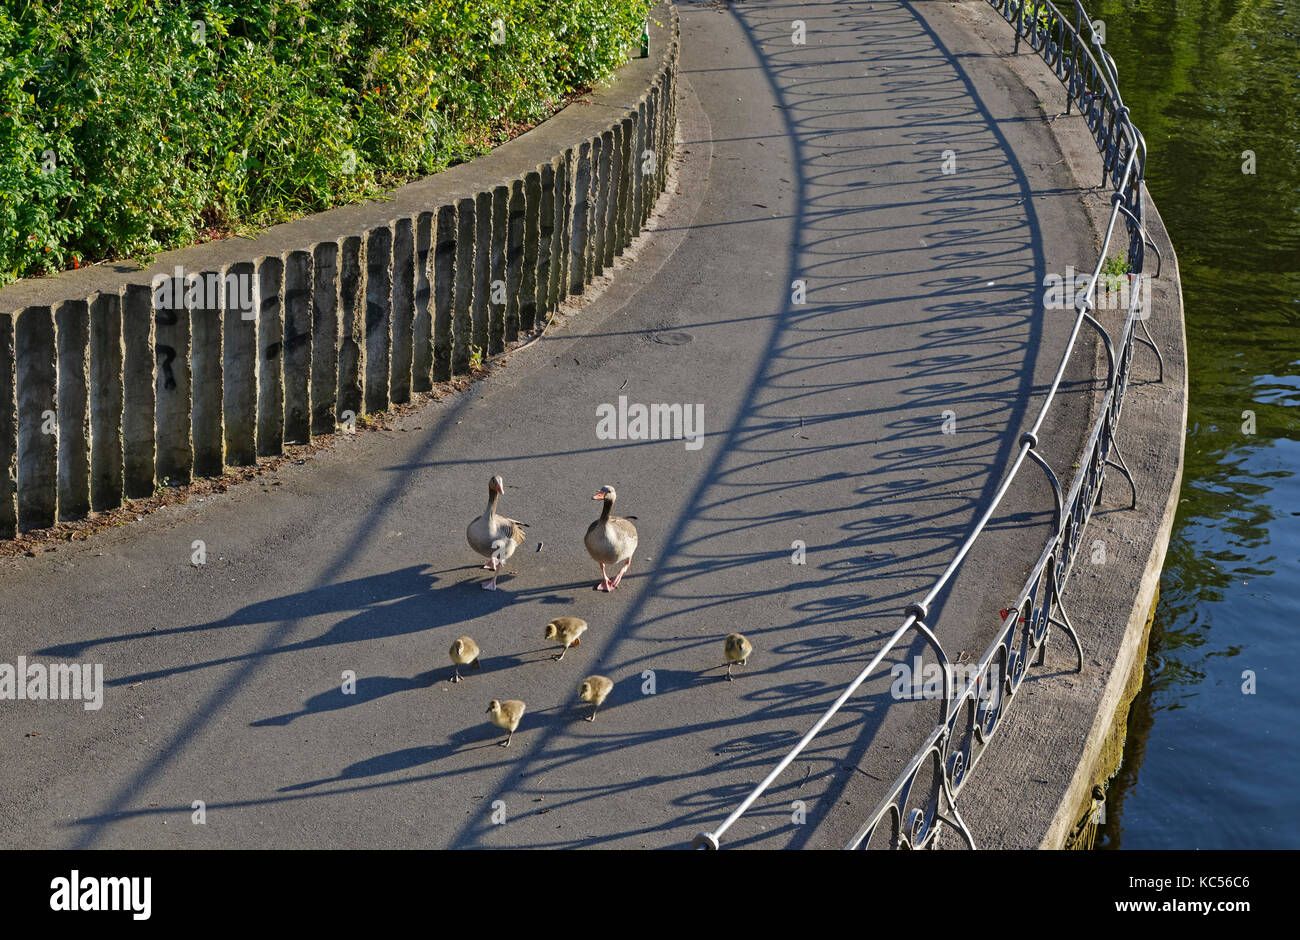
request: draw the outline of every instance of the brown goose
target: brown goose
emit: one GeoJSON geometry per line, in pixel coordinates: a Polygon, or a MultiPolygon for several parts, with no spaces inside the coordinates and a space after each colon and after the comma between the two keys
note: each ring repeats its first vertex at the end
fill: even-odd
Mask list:
{"type": "Polygon", "coordinates": [[[592,499],[605,501],[601,517],[589,526],[584,539],[585,545],[590,555],[601,566],[602,582],[596,589],[610,591],[617,588],[629,567],[638,542],[638,532],[629,518],[618,517],[611,514],[616,498],[616,490],[611,486],[604,484],[592,499]],[[611,582],[605,566],[622,563],[622,567],[611,582]]]}
{"type": "Polygon", "coordinates": [[[482,586],[487,590],[496,590],[500,568],[513,554],[518,545],[525,541],[526,535],[522,528],[525,524],[499,515],[496,510],[498,501],[503,492],[503,479],[498,475],[489,480],[489,497],[486,511],[470,523],[467,529],[467,541],[476,552],[490,560],[483,568],[494,572],[493,578],[482,586]]]}

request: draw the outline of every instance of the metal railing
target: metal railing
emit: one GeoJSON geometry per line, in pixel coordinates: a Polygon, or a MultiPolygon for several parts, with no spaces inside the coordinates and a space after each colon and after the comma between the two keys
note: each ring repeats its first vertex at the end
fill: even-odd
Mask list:
{"type": "Polygon", "coordinates": [[[1129,238],[1125,253],[1130,278],[1145,273],[1145,247],[1155,247],[1159,277],[1160,253],[1146,236],[1143,191],[1146,146],[1119,94],[1116,65],[1102,47],[1080,0],[1074,0],[1072,21],[1050,0],[987,0],[1015,30],[1015,51],[1024,40],[1053,70],[1067,91],[1067,113],[1076,105],[1088,125],[1102,158],[1102,184],[1110,184],[1112,206],[1100,254],[1082,297],[1076,297],[1076,318],[1055,376],[1032,426],[1020,435],[1018,449],[1005,479],[946,569],[924,598],[907,606],[902,624],[815,724],[719,826],[694,838],[694,848],[718,849],[722,837],[807,746],[866,679],[870,678],[905,636],[918,635],[929,644],[943,669],[943,716],[845,848],[867,846],[884,822],[893,848],[929,848],[946,823],[959,831],[970,849],[976,845],[957,808],[957,799],[1031,668],[1042,663],[1052,626],[1060,627],[1072,641],[1081,672],[1084,652],[1060,598],[1094,506],[1099,502],[1107,466],[1121,471],[1133,492],[1130,508],[1136,508],[1136,487],[1115,441],[1135,341],[1150,347],[1156,355],[1163,382],[1163,360],[1144,322],[1150,311],[1142,306],[1143,290],[1130,290],[1127,313],[1118,344],[1092,314],[1097,287],[1119,223],[1129,238]],[[1005,620],[959,693],[954,690],[952,663],[928,622],[930,606],[952,580],[1027,461],[1037,464],[1046,476],[1055,498],[1053,531],[1005,620]],[[1107,387],[1068,494],[1039,450],[1039,436],[1085,323],[1098,331],[1108,357],[1107,387]],[[918,786],[925,768],[931,769],[929,786],[918,786]]]}

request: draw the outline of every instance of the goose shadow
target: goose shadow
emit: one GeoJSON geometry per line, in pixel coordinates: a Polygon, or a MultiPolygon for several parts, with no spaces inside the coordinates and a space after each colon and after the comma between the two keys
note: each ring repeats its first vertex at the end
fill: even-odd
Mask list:
{"type": "MultiPolygon", "coordinates": [[[[470,564],[459,568],[435,572],[420,564],[380,574],[366,576],[253,602],[222,619],[171,628],[113,634],[71,643],[45,647],[36,651],[39,655],[75,657],[95,647],[270,624],[355,611],[315,639],[282,647],[271,652],[280,652],[379,637],[392,637],[470,620],[492,613],[513,602],[513,592],[470,589],[477,581],[466,578],[451,580],[452,572],[473,573],[479,566],[470,564]]],[[[199,663],[178,671],[200,668],[216,663],[199,663]]]]}
{"type": "MultiPolygon", "coordinates": [[[[297,711],[260,719],[249,723],[249,727],[287,726],[296,719],[315,714],[323,714],[369,703],[391,695],[434,688],[444,682],[450,684],[454,673],[453,665],[448,664],[409,677],[374,676],[357,678],[354,692],[345,693],[340,685],[336,685],[305,700],[302,708],[297,711]]],[[[462,681],[471,682],[479,676],[512,669],[537,660],[522,660],[519,653],[492,656],[477,669],[462,667],[462,681]]]]}
{"type": "Polygon", "coordinates": [[[368,577],[252,604],[222,620],[181,628],[115,636],[62,647],[48,647],[45,655],[70,656],[73,648],[84,649],[99,644],[297,620],[311,615],[325,615],[348,609],[355,611],[316,636],[235,655],[115,677],[106,684],[113,686],[127,685],[261,658],[268,655],[298,652],[337,645],[398,638],[454,626],[463,631],[464,625],[497,612],[515,602],[507,593],[464,589],[463,581],[435,587],[432,577],[416,565],[396,572],[368,577]]]}
{"type": "Polygon", "coordinates": [[[321,714],[371,702],[394,694],[434,687],[439,670],[430,670],[409,678],[382,676],[357,678],[354,692],[344,692],[341,685],[334,685],[328,690],[307,698],[301,710],[250,722],[249,727],[286,726],[298,718],[313,714],[321,714]]]}
{"type": "MultiPolygon", "coordinates": [[[[360,760],[346,766],[337,775],[283,786],[276,791],[281,794],[301,792],[330,784],[350,784],[434,764],[456,754],[500,746],[505,739],[502,730],[491,724],[486,720],[469,727],[452,732],[444,744],[412,746],[360,760]]],[[[569,723],[573,718],[567,706],[552,706],[524,713],[527,724],[515,732],[515,739],[521,739],[531,730],[555,730],[557,726],[569,723]]],[[[444,775],[435,773],[421,779],[435,779],[444,775]]]]}

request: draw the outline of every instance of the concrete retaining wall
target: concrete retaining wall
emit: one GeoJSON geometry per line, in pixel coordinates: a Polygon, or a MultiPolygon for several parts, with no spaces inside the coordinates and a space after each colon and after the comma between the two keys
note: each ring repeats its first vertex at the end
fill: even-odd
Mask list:
{"type": "Polygon", "coordinates": [[[472,357],[498,354],[525,332],[542,329],[568,294],[580,294],[637,236],[664,184],[674,138],[678,36],[676,9],[665,3],[652,14],[650,58],[631,61],[606,88],[478,160],[402,187],[385,200],[344,207],[270,229],[255,239],[232,239],[164,254],[144,268],[113,263],[16,283],[0,291],[0,539],[116,507],[122,499],[149,495],[162,482],[181,483],[281,453],[285,443],[303,443],[364,412],[380,412],[454,375],[469,373],[472,357]]]}

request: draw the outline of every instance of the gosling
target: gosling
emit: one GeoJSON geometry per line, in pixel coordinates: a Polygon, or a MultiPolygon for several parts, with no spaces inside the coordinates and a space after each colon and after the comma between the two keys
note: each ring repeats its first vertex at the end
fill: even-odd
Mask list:
{"type": "Polygon", "coordinates": [[[585,679],[580,686],[580,699],[584,702],[589,702],[593,704],[592,714],[583,720],[594,721],[599,707],[603,704],[613,687],[613,681],[607,677],[599,675],[593,675],[585,679]]]}
{"type": "Polygon", "coordinates": [[[454,675],[451,681],[455,684],[463,680],[459,672],[459,666],[470,666],[477,670],[482,669],[479,660],[480,650],[476,642],[468,636],[461,636],[454,641],[450,648],[449,653],[454,669],[454,675]]]}
{"type": "Polygon", "coordinates": [[[743,635],[739,633],[732,633],[725,636],[724,647],[727,669],[727,681],[733,681],[732,669],[734,664],[746,665],[749,657],[753,651],[752,643],[743,635]]]}
{"type": "Polygon", "coordinates": [[[502,729],[508,731],[508,738],[499,744],[504,747],[509,747],[514,733],[517,729],[526,707],[524,701],[514,700],[501,701],[492,699],[487,710],[493,724],[502,729]]]}
{"type": "Polygon", "coordinates": [[[544,635],[546,639],[551,640],[565,647],[554,659],[560,662],[570,646],[579,646],[582,633],[586,631],[588,626],[587,622],[581,619],[572,617],[560,617],[552,620],[547,624],[544,635]]]}

